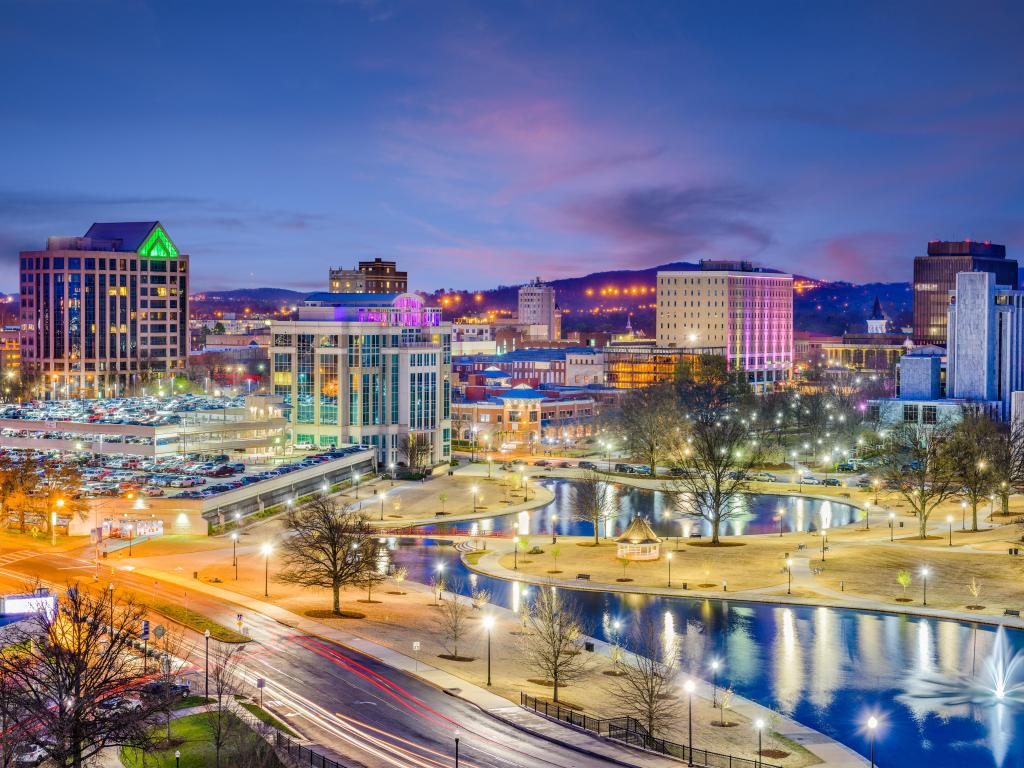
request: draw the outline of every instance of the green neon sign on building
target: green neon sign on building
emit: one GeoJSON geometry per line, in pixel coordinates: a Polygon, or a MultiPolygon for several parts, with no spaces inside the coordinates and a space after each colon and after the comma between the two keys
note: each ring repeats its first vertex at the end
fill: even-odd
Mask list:
{"type": "Polygon", "coordinates": [[[139,249],[138,254],[143,257],[155,259],[174,259],[178,258],[178,251],[161,227],[157,226],[147,238],[139,249]]]}

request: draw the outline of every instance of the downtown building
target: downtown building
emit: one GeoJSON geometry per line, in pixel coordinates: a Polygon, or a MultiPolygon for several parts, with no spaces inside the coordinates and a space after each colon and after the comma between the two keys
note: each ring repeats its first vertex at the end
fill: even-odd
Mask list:
{"type": "Polygon", "coordinates": [[[542,328],[539,337],[549,341],[556,340],[561,337],[561,314],[557,307],[555,289],[548,285],[543,284],[538,277],[534,282],[520,287],[518,291],[517,315],[516,324],[523,326],[536,326],[542,328]]]}
{"type": "Polygon", "coordinates": [[[333,268],[329,269],[329,290],[333,293],[354,293],[397,294],[407,292],[408,278],[407,272],[397,270],[397,263],[393,261],[385,261],[376,257],[373,261],[360,261],[355,269],[333,268]]]}
{"type": "Polygon", "coordinates": [[[754,392],[765,392],[791,380],[793,364],[793,279],[791,275],[754,267],[750,262],[701,261],[699,270],[657,272],[656,347],[678,349],[723,348],[729,371],[744,372],[754,392]]]}
{"type": "Polygon", "coordinates": [[[946,303],[948,338],[944,361],[941,348],[926,345],[902,357],[899,364],[898,397],[870,401],[868,417],[884,424],[902,423],[929,426],[958,421],[966,408],[979,411],[999,420],[1021,417],[1013,411],[1024,390],[1024,291],[998,283],[998,277],[988,270],[958,273],[946,303]]]}
{"type": "Polygon", "coordinates": [[[159,221],[93,224],[83,237],[49,237],[46,249],[20,253],[20,364],[26,375],[38,377],[39,398],[107,397],[131,394],[150,383],[185,373],[188,348],[188,256],[180,252],[159,221]]]}
{"type": "Polygon", "coordinates": [[[963,241],[930,241],[927,246],[927,255],[914,258],[913,274],[913,339],[916,344],[945,346],[947,342],[947,312],[950,292],[955,289],[958,274],[964,272],[989,272],[995,275],[997,285],[1013,288],[1018,287],[1018,265],[1016,260],[1006,258],[1005,246],[991,243],[967,240],[963,241]]]}
{"type": "Polygon", "coordinates": [[[321,293],[310,295],[298,309],[298,320],[272,322],[270,353],[272,392],[282,398],[288,411],[292,441],[326,448],[349,444],[364,444],[374,448],[379,467],[407,462],[402,449],[410,433],[416,433],[429,444],[428,462],[431,466],[449,460],[451,452],[451,324],[442,322],[440,308],[427,306],[417,294],[353,294],[321,293]]]}

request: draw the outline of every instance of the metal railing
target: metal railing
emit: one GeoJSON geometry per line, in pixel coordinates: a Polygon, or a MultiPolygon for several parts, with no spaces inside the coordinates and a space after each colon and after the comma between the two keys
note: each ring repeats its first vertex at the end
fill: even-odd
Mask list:
{"type": "Polygon", "coordinates": [[[521,705],[543,715],[632,746],[684,760],[696,765],[714,768],[779,768],[762,760],[739,757],[681,744],[652,736],[638,720],[629,716],[609,718],[599,718],[521,693],[521,705]]]}
{"type": "Polygon", "coordinates": [[[275,730],[275,747],[295,761],[297,765],[308,766],[315,768],[355,768],[354,764],[342,763],[318,753],[307,747],[297,743],[290,736],[275,730]]]}

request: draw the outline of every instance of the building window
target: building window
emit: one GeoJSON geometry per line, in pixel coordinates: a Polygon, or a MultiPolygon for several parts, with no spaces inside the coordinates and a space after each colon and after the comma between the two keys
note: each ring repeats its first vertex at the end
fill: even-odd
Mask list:
{"type": "Polygon", "coordinates": [[[927,405],[922,407],[922,423],[925,424],[933,425],[937,423],[937,407],[933,405],[927,405]]]}
{"type": "Polygon", "coordinates": [[[903,409],[903,421],[906,423],[917,423],[918,421],[919,407],[916,405],[908,404],[904,404],[903,409]]]}

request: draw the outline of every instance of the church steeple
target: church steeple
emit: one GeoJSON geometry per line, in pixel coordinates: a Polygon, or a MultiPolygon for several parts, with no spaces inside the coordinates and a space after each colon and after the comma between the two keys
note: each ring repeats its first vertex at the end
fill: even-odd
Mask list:
{"type": "Polygon", "coordinates": [[[871,314],[867,321],[868,333],[875,334],[883,334],[887,332],[887,327],[888,321],[882,310],[879,298],[876,296],[874,300],[873,309],[871,314]]]}

